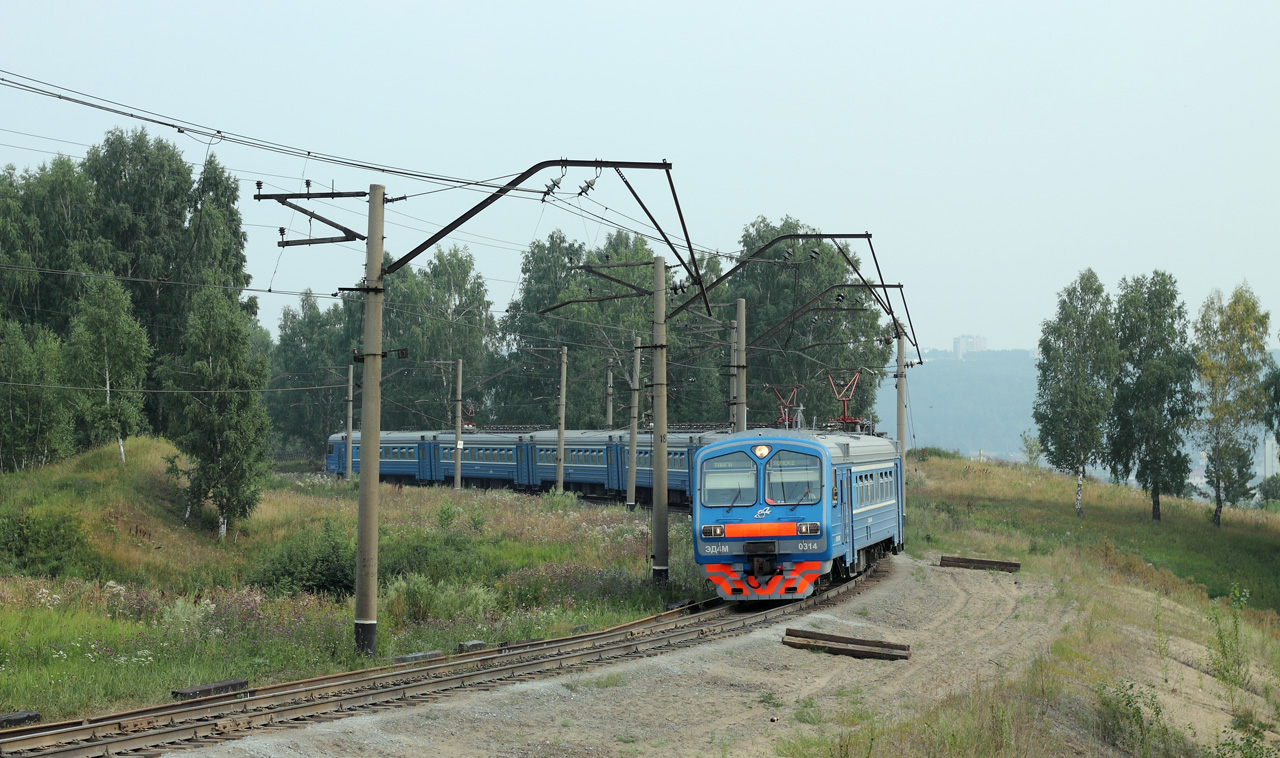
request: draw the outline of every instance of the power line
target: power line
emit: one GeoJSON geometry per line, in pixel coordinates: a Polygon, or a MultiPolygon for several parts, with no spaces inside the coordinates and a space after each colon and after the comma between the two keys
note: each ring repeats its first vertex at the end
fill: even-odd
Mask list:
{"type": "MultiPolygon", "coordinates": [[[[447,185],[451,188],[472,189],[479,191],[500,186],[493,183],[413,170],[314,151],[224,130],[152,111],[0,69],[0,73],[15,79],[0,77],[0,85],[20,91],[43,96],[175,130],[181,134],[194,134],[210,139],[217,139],[252,148],[295,157],[304,157],[327,163],[404,177],[421,181],[447,185]]],[[[516,188],[520,191],[541,195],[539,190],[516,188]]]]}
{"type": "Polygon", "coordinates": [[[110,388],[100,387],[74,387],[70,386],[35,384],[6,381],[0,381],[0,385],[33,388],[67,390],[151,394],[240,394],[260,392],[286,392],[346,388],[346,384],[300,387],[293,387],[249,389],[205,390],[133,389],[114,387],[110,388]]]}

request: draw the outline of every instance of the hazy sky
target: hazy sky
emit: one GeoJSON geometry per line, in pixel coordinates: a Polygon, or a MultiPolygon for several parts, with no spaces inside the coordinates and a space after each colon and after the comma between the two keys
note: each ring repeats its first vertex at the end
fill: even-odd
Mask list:
{"type": "MultiPolygon", "coordinates": [[[[696,244],[733,252],[746,221],[790,215],[830,233],[871,231],[888,281],[903,282],[922,347],[948,347],[959,333],[985,335],[991,348],[1032,348],[1060,290],[1084,267],[1093,267],[1112,291],[1121,277],[1163,268],[1175,274],[1192,317],[1212,287],[1228,291],[1246,279],[1275,317],[1270,344],[1280,323],[1276,224],[1280,202],[1280,3],[1105,3],[447,3],[0,3],[0,68],[159,113],[302,148],[441,174],[481,179],[518,172],[545,158],[669,159],[691,234],[696,244]]],[[[276,248],[278,225],[305,236],[307,220],[279,205],[252,202],[253,180],[264,179],[268,191],[300,191],[303,177],[349,190],[384,182],[390,195],[424,192],[432,185],[224,144],[212,149],[240,177],[254,286],[329,293],[361,276],[363,246],[276,248]]],[[[78,158],[112,126],[135,128],[135,121],[0,87],[0,164],[36,166],[58,150],[78,158]]],[[[588,243],[602,241],[608,228],[533,201],[502,200],[463,228],[499,311],[515,289],[522,246],[556,228],[588,243]]],[[[386,249],[397,257],[478,200],[479,194],[453,190],[389,205],[386,249]]],[[[665,182],[658,173],[627,175],[668,230],[679,231],[665,182]]],[[[606,173],[591,196],[612,210],[643,218],[617,177],[606,173]]],[[[364,206],[355,200],[314,208],[363,231],[364,206]]],[[[151,127],[198,164],[206,147],[187,135],[151,127]]],[[[262,320],[273,332],[289,296],[262,295],[262,320]]],[[[577,170],[564,180],[575,187],[594,172],[577,170]]]]}

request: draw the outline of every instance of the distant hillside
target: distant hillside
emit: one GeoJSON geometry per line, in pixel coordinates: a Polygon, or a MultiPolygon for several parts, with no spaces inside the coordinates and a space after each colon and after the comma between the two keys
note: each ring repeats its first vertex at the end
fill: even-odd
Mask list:
{"type": "MultiPolygon", "coordinates": [[[[1032,407],[1036,391],[1035,359],[1029,350],[967,352],[959,361],[948,351],[926,351],[924,364],[908,369],[909,423],[913,428],[916,446],[929,445],[959,450],[962,454],[976,456],[979,451],[1007,459],[1021,459],[1019,433],[1033,428],[1032,407]]],[[[890,378],[881,387],[876,406],[880,422],[878,428],[893,435],[896,422],[894,407],[895,388],[890,378]]]]}

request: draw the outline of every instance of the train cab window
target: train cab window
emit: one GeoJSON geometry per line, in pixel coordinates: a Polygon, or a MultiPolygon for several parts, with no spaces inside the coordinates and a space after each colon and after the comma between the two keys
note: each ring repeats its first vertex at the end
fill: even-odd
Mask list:
{"type": "Polygon", "coordinates": [[[755,504],[757,497],[758,465],[746,452],[739,451],[705,460],[701,468],[701,495],[702,505],[713,507],[730,507],[755,504]]]}
{"type": "Polygon", "coordinates": [[[333,455],[335,452],[335,447],[333,444],[329,444],[328,447],[328,455],[333,455]]]}
{"type": "Polygon", "coordinates": [[[765,465],[765,495],[766,503],[784,505],[796,505],[817,503],[821,498],[822,490],[820,460],[817,456],[793,451],[782,450],[775,454],[765,465]]]}

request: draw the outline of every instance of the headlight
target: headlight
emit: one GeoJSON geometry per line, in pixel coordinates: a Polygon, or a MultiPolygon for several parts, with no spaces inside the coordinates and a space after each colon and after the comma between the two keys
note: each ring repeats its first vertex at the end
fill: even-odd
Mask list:
{"type": "Polygon", "coordinates": [[[797,535],[804,535],[815,536],[821,534],[821,526],[820,522],[802,522],[797,525],[797,535]]]}
{"type": "Polygon", "coordinates": [[[716,525],[703,525],[701,531],[702,537],[707,538],[724,537],[724,525],[714,524],[716,525]]]}

